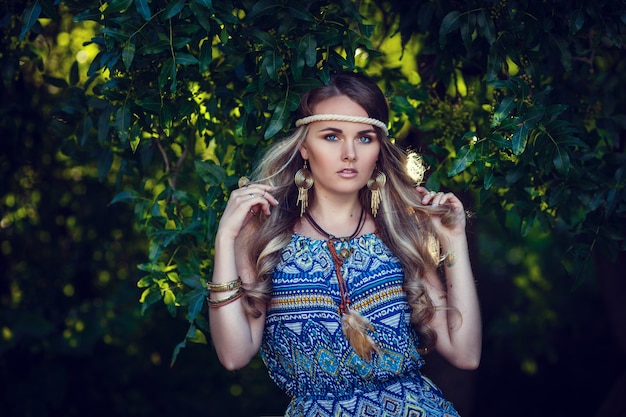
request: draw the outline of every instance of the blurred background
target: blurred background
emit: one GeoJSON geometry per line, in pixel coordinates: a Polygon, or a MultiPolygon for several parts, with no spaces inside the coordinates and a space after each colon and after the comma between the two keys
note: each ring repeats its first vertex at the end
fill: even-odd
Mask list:
{"type": "MultiPolygon", "coordinates": [[[[229,372],[220,367],[210,342],[187,337],[189,324],[160,301],[147,308],[140,301],[143,291],[139,286],[152,242],[138,223],[136,206],[110,203],[120,190],[120,176],[102,174],[102,161],[92,148],[77,146],[71,111],[75,93],[64,80],[75,71],[85,73],[97,50],[84,43],[96,35],[96,24],[72,22],[75,12],[70,7],[57,12],[58,23],[39,20],[39,32],[20,38],[21,22],[28,19],[21,2],[8,2],[0,24],[4,34],[0,62],[3,77],[0,108],[0,382],[0,416],[192,416],[281,416],[289,399],[274,386],[258,357],[241,371],[229,372]]],[[[480,369],[472,372],[454,370],[435,354],[427,355],[425,371],[466,416],[626,416],[626,363],[624,353],[626,262],[623,252],[592,251],[584,261],[571,261],[572,233],[557,221],[551,230],[540,223],[530,224],[522,234],[497,212],[482,208],[476,191],[456,189],[473,216],[468,228],[484,323],[484,350],[480,369]]],[[[423,132],[411,130],[402,138],[402,144],[417,147],[425,139],[423,132]]],[[[624,128],[617,133],[621,143],[613,150],[623,158],[624,128]]],[[[622,222],[615,226],[615,240],[623,241],[622,222]]],[[[623,96],[623,81],[613,92],[623,96]]]]}

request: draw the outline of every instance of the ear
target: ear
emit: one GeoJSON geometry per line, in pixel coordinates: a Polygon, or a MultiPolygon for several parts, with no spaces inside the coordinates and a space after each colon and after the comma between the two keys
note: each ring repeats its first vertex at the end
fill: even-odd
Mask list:
{"type": "Polygon", "coordinates": [[[300,147],[299,149],[301,156],[304,160],[308,160],[308,150],[305,144],[303,143],[300,147]]]}

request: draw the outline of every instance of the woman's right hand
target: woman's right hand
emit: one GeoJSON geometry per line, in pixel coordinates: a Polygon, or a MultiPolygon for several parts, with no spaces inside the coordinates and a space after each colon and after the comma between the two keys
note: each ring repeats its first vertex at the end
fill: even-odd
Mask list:
{"type": "Polygon", "coordinates": [[[226,207],[220,221],[217,233],[222,236],[236,239],[242,230],[252,217],[257,215],[261,212],[268,216],[271,214],[271,206],[275,206],[279,204],[275,197],[271,194],[272,186],[261,184],[249,183],[244,186],[235,190],[231,193],[226,207]]]}

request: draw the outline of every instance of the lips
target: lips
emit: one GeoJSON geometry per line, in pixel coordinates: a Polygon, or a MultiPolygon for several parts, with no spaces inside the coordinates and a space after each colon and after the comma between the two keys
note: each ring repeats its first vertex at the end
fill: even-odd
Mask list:
{"type": "Polygon", "coordinates": [[[357,177],[359,172],[355,169],[351,168],[345,168],[337,172],[338,176],[341,178],[348,179],[352,179],[357,177]]]}

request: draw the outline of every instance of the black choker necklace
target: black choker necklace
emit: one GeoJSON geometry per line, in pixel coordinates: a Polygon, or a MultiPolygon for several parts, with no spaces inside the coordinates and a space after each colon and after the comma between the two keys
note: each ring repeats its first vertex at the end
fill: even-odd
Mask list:
{"type": "MultiPolygon", "coordinates": [[[[321,234],[326,236],[330,244],[335,242],[333,241],[346,242],[356,237],[360,232],[364,224],[365,217],[365,213],[363,208],[362,208],[357,226],[354,232],[350,236],[344,237],[337,237],[325,231],[312,217],[308,212],[304,214],[306,218],[316,231],[321,234]]],[[[342,248],[339,253],[344,260],[348,258],[351,253],[350,249],[346,248],[342,248]]]]}
{"type": "Polygon", "coordinates": [[[348,314],[351,302],[348,293],[348,289],[341,270],[344,261],[349,258],[352,252],[350,248],[342,247],[338,253],[334,242],[346,242],[356,237],[360,232],[364,224],[365,216],[364,208],[362,208],[358,224],[353,234],[347,237],[338,238],[322,229],[314,220],[308,212],[305,213],[306,218],[316,231],[327,237],[328,248],[332,256],[340,291],[341,298],[341,302],[339,306],[339,311],[340,315],[348,314]]]}

